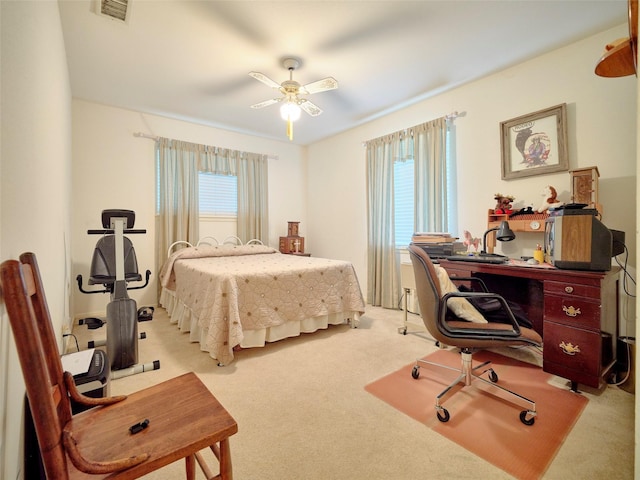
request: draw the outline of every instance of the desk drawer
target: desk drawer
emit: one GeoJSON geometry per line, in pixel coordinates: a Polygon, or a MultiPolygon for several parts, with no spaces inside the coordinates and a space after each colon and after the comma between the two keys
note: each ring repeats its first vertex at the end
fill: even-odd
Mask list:
{"type": "Polygon", "coordinates": [[[598,376],[600,371],[602,343],[600,333],[567,326],[545,321],[544,328],[543,349],[545,362],[550,362],[561,365],[566,368],[592,376],[598,376]]]}
{"type": "Polygon", "coordinates": [[[457,277],[471,277],[475,276],[474,272],[472,272],[468,270],[452,268],[447,267],[446,269],[445,269],[450,277],[450,278],[457,277]]]}
{"type": "Polygon", "coordinates": [[[597,300],[599,301],[600,297],[600,287],[572,283],[570,282],[544,281],[544,290],[545,294],[554,294],[564,296],[582,297],[597,300]]]}
{"type": "Polygon", "coordinates": [[[588,301],[583,298],[568,296],[546,295],[544,301],[544,321],[552,321],[570,326],[592,330],[596,331],[600,331],[600,316],[601,310],[600,303],[588,301]]]}

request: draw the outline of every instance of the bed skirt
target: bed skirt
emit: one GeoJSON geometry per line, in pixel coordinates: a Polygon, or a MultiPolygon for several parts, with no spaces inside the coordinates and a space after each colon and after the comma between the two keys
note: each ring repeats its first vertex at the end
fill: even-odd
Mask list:
{"type": "MultiPolygon", "coordinates": [[[[243,330],[243,338],[239,347],[246,348],[262,347],[268,342],[273,342],[287,338],[298,336],[302,333],[312,333],[320,329],[326,329],[330,325],[338,325],[347,322],[353,327],[357,327],[359,323],[360,313],[349,311],[309,318],[298,321],[289,321],[283,324],[256,330],[243,330]]],[[[160,305],[168,311],[170,322],[177,325],[180,332],[189,333],[190,342],[198,342],[202,351],[208,352],[212,358],[216,358],[206,345],[208,329],[202,326],[190,309],[177,299],[173,291],[163,288],[160,297],[160,305]]]]}

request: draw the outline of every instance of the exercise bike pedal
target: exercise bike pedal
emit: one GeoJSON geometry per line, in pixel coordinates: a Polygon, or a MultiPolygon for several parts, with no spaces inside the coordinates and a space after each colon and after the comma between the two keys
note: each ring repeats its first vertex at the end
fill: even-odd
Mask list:
{"type": "Polygon", "coordinates": [[[154,307],[142,307],[138,309],[137,314],[138,322],[149,321],[153,319],[154,307]]]}
{"type": "Polygon", "coordinates": [[[79,325],[86,325],[88,329],[93,330],[93,329],[97,329],[103,326],[106,323],[102,319],[94,317],[91,317],[79,320],[79,325]]]}

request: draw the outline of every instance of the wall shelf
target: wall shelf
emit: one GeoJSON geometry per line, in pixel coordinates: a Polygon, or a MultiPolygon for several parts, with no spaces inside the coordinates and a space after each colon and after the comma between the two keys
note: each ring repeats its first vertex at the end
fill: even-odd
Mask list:
{"type": "MultiPolygon", "coordinates": [[[[508,221],[512,231],[517,232],[544,233],[545,224],[545,220],[549,217],[549,213],[538,213],[519,215],[510,218],[509,214],[495,213],[494,209],[489,209],[487,219],[487,229],[498,227],[502,221],[508,221]]],[[[487,242],[486,249],[488,253],[493,253],[496,243],[495,231],[487,234],[487,242]]]]}

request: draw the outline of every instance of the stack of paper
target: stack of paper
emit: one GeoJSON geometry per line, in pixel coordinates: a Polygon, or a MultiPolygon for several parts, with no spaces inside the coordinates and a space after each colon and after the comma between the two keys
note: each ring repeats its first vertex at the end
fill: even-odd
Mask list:
{"type": "Polygon", "coordinates": [[[451,243],[456,241],[458,237],[452,237],[449,233],[443,232],[415,232],[412,237],[412,242],[420,244],[421,243],[451,243]]]}

